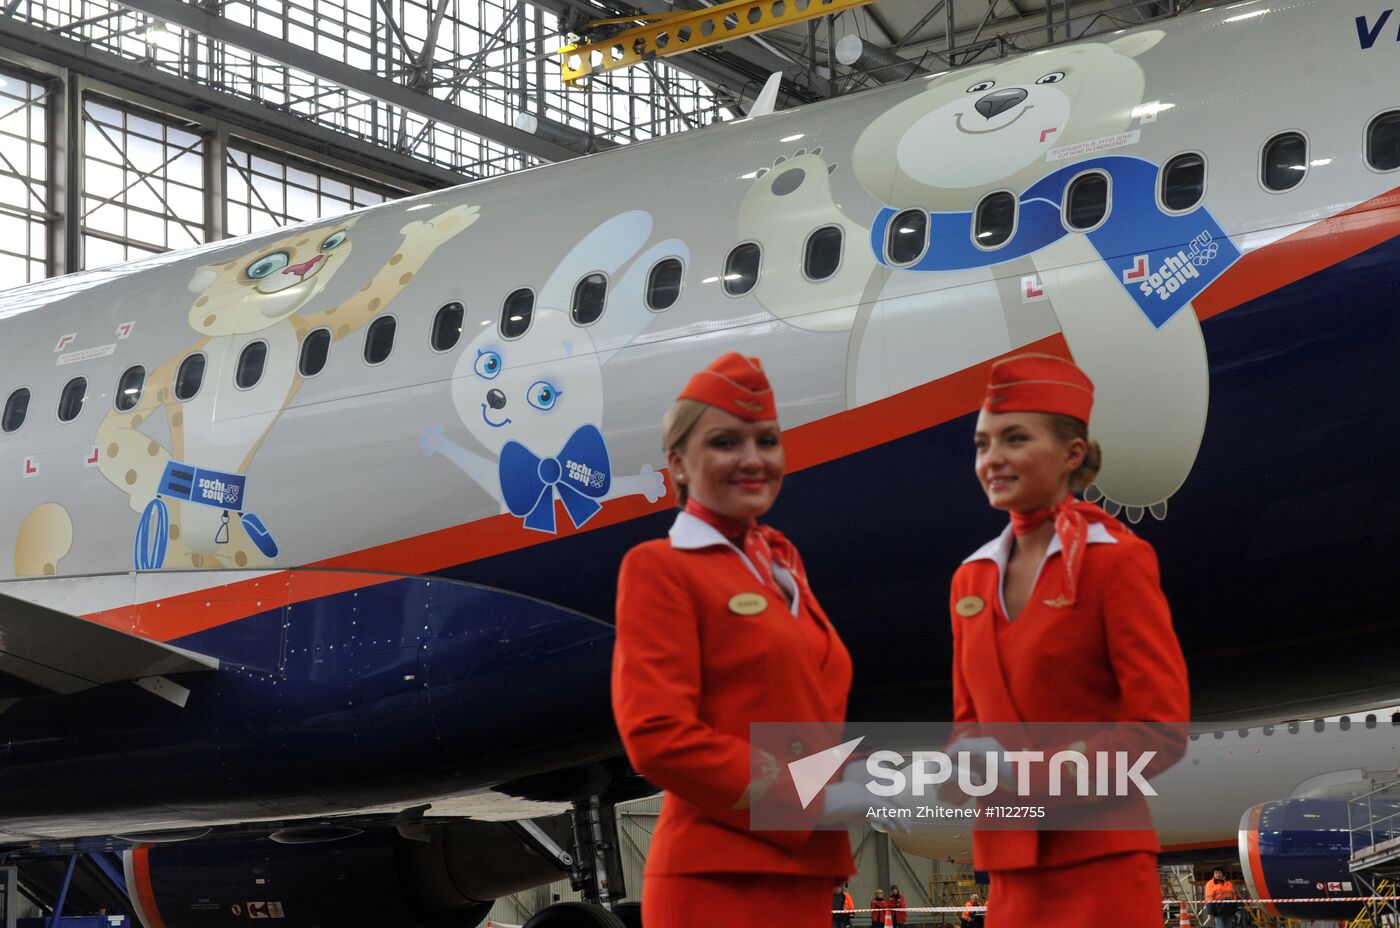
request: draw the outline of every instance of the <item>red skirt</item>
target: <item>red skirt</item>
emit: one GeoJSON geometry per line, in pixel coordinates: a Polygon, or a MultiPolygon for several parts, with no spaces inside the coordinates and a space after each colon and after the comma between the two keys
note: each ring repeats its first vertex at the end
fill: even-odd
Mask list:
{"type": "Polygon", "coordinates": [[[1116,928],[1162,928],[1163,912],[1156,856],[1146,851],[1114,855],[1062,866],[992,872],[985,928],[1082,928],[1087,925],[1110,925],[1116,928]]]}
{"type": "Polygon", "coordinates": [[[773,915],[773,924],[788,928],[830,928],[833,892],[840,878],[781,874],[726,874],[648,875],[644,877],[642,896],[643,924],[648,928],[710,928],[722,924],[752,924],[757,912],[773,915]]]}

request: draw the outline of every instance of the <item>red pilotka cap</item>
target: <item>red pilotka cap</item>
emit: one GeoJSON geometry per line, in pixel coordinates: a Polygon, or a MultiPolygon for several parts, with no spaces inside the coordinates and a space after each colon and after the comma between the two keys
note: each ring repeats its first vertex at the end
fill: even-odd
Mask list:
{"type": "Polygon", "coordinates": [[[1031,412],[1066,415],[1088,424],[1093,403],[1094,385],[1085,373],[1070,361],[1043,354],[1022,354],[1005,359],[993,365],[983,407],[994,413],[1031,412]]]}
{"type": "Polygon", "coordinates": [[[777,412],[773,393],[759,359],[744,356],[734,351],[720,357],[690,379],[678,398],[695,400],[728,412],[746,421],[776,420],[777,412]]]}

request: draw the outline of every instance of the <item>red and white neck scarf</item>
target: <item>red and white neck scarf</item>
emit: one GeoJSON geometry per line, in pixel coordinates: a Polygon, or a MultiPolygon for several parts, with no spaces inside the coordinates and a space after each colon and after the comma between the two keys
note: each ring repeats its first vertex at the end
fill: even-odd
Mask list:
{"type": "Polygon", "coordinates": [[[690,498],[683,510],[714,528],[748,557],[765,586],[785,597],[786,593],[774,578],[772,565],[776,563],[792,575],[800,592],[805,594],[808,590],[805,573],[795,547],[781,532],[769,526],[758,524],[755,520],[739,521],[721,515],[690,498]]]}
{"type": "Polygon", "coordinates": [[[1099,507],[1070,495],[1054,507],[1026,512],[1011,512],[1012,531],[1017,537],[1026,535],[1053,519],[1056,534],[1061,542],[1064,568],[1064,597],[1070,607],[1076,603],[1078,582],[1083,563],[1083,555],[1087,540],[1088,528],[1091,523],[1102,523],[1112,531],[1128,532],[1127,528],[1099,507]]]}

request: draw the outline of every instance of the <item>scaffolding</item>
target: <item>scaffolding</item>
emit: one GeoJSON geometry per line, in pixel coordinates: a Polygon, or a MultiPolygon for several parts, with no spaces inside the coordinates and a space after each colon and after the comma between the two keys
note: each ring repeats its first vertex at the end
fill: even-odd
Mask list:
{"type": "Polygon", "coordinates": [[[1363,910],[1349,925],[1353,928],[1395,928],[1400,925],[1400,906],[1395,897],[1395,887],[1400,878],[1400,778],[1386,783],[1348,802],[1348,822],[1350,834],[1350,872],[1363,894],[1371,898],[1363,910]]]}

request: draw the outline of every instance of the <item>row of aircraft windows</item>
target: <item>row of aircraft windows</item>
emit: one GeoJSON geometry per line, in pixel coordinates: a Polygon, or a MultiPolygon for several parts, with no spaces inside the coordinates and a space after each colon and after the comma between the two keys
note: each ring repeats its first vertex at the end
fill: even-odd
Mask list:
{"type": "MultiPolygon", "coordinates": [[[[1075,178],[1065,190],[1062,220],[1070,231],[1089,232],[1106,222],[1112,206],[1111,178],[1102,171],[1089,171],[1075,178]]],[[[1301,132],[1291,131],[1272,136],[1262,148],[1260,181],[1269,192],[1285,192],[1301,184],[1309,168],[1308,140],[1301,132]]],[[[1169,159],[1160,172],[1158,190],[1160,204],[1165,210],[1179,214],[1198,207],[1205,194],[1207,164],[1203,155],[1189,151],[1169,159]]],[[[890,265],[913,266],[931,246],[929,214],[920,208],[900,211],[887,225],[884,247],[890,265]]],[[[1016,194],[999,190],[984,197],[974,211],[973,243],[984,251],[999,248],[1014,236],[1019,204],[1016,194]]],[[[803,247],[803,276],[816,283],[831,278],[839,268],[845,244],[842,227],[829,224],[810,232],[803,247]]],[[[1365,162],[1380,172],[1400,169],[1400,109],[1375,116],[1366,131],[1365,162]]],[[[755,288],[762,268],[762,245],[753,241],[736,244],[726,257],[720,283],[727,294],[740,297],[755,288]]],[[[680,296],[685,268],[680,258],[670,257],[658,261],[648,272],[644,297],[647,308],[658,313],[672,307],[680,296]]],[[[575,324],[590,325],[605,311],[609,279],[596,271],[577,281],[569,310],[575,324]]],[[[507,340],[522,337],[530,329],[536,296],[530,287],[512,291],[503,302],[498,331],[507,340]]],[[[449,351],[460,339],[466,309],[460,302],[442,305],[434,317],[429,341],[436,352],[449,351]]],[[[366,364],[382,364],[392,352],[397,324],[394,316],[383,316],[368,326],[362,350],[366,364]]],[[[326,366],[332,337],[323,327],[305,335],[298,357],[298,372],[304,377],[315,376],[326,366]]],[[[267,359],[267,342],[255,341],[244,347],[235,366],[234,381],[239,389],[251,389],[261,381],[267,359]]],[[[189,401],[200,391],[207,362],[202,352],[185,357],[177,370],[174,392],[179,401],[189,401]]],[[[134,410],[143,391],[146,371],[139,364],[122,373],[113,404],[118,411],[134,410]]],[[[71,422],[82,410],[87,388],[87,379],[77,376],[64,385],[56,411],[60,422],[71,422]]],[[[0,431],[14,433],[26,419],[31,392],[21,387],[9,395],[0,418],[0,431]]]]}
{"type": "MultiPolygon", "coordinates": [[[[465,307],[457,301],[442,305],[434,317],[430,337],[431,347],[440,352],[450,350],[461,338],[465,307]]],[[[256,340],[245,345],[238,356],[233,376],[235,386],[244,391],[256,387],[264,375],[269,349],[265,340],[256,340]]],[[[387,360],[393,349],[397,326],[395,316],[383,316],[373,321],[366,330],[362,353],[366,364],[377,365],[387,360]]],[[[319,328],[304,335],[298,354],[297,369],[301,377],[311,377],[320,373],[327,363],[332,336],[329,329],[319,328]]],[[[202,351],[185,356],[177,368],[173,395],[181,402],[192,400],[202,388],[208,359],[202,351]]],[[[129,412],[137,407],[145,389],[146,369],[139,364],[125,370],[119,378],[113,404],[118,412],[129,412]]],[[[87,379],[80,376],[69,381],[60,393],[56,416],[62,422],[70,422],[79,416],[85,402],[88,384],[87,379]]],[[[11,433],[20,428],[26,420],[32,392],[23,386],[10,394],[0,415],[0,431],[11,433]]]]}
{"type": "MultiPolygon", "coordinates": [[[[1337,727],[1342,731],[1349,731],[1352,725],[1352,717],[1343,715],[1337,721],[1337,727]]],[[[1367,714],[1363,721],[1365,729],[1375,729],[1379,723],[1376,714],[1367,714]]],[[[1310,724],[1314,732],[1324,732],[1327,726],[1326,719],[1316,719],[1310,724]]],[[[1287,722],[1287,730],[1289,734],[1298,734],[1301,730],[1301,723],[1296,721],[1287,722]]],[[[1400,727],[1400,710],[1391,714],[1389,724],[1393,727],[1400,727]]],[[[1272,736],[1277,728],[1273,725],[1266,725],[1261,728],[1263,736],[1272,736]]],[[[1226,731],[1218,730],[1212,733],[1213,739],[1222,740],[1226,735],[1226,731]]],[[[1241,738],[1249,737],[1251,729],[1239,729],[1236,734],[1241,738]]],[[[1199,740],[1203,734],[1198,732],[1190,735],[1191,741],[1199,740]]]]}

